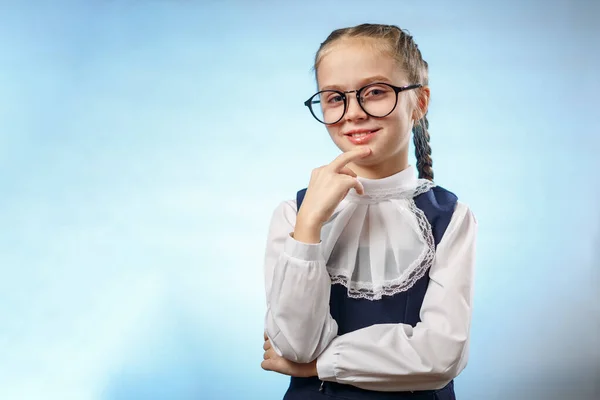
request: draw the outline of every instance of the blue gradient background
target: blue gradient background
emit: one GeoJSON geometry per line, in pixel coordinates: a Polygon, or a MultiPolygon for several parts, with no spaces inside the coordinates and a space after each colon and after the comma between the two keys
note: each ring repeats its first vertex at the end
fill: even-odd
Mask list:
{"type": "Polygon", "coordinates": [[[395,23],[410,30],[430,65],[432,96],[430,119],[436,183],[455,191],[475,212],[480,224],[473,335],[469,367],[456,381],[459,399],[590,399],[600,397],[600,285],[599,132],[600,9],[598,1],[427,1],[290,1],[90,1],[0,2],[0,386],[0,399],[80,400],[165,399],[281,399],[288,378],[260,370],[264,305],[262,258],[272,209],[306,185],[311,169],[328,162],[338,153],[324,130],[301,104],[315,90],[311,69],[314,52],[332,29],[364,22],[395,23]]]}

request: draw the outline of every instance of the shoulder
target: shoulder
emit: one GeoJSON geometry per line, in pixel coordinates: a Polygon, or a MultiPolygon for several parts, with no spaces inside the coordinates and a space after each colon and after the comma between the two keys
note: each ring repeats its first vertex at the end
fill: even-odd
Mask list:
{"type": "Polygon", "coordinates": [[[288,225],[294,225],[296,220],[297,208],[296,199],[286,199],[278,203],[273,210],[271,216],[271,223],[276,225],[282,223],[288,225]]]}
{"type": "Polygon", "coordinates": [[[436,243],[441,242],[442,238],[451,224],[451,222],[460,221],[466,218],[474,218],[468,206],[464,203],[458,200],[458,196],[453,192],[441,186],[434,186],[429,190],[415,197],[414,200],[415,204],[425,215],[432,228],[432,232],[436,243]]]}
{"type": "Polygon", "coordinates": [[[458,201],[458,196],[449,190],[439,186],[434,186],[429,190],[419,195],[414,198],[415,203],[421,208],[421,206],[430,208],[441,211],[450,212],[454,211],[455,208],[458,201]]]}
{"type": "Polygon", "coordinates": [[[296,214],[298,208],[296,199],[285,199],[287,200],[280,201],[276,206],[274,210],[275,215],[276,214],[296,214]]]}
{"type": "Polygon", "coordinates": [[[440,186],[435,186],[425,192],[414,197],[414,201],[416,206],[423,211],[430,223],[433,224],[439,220],[448,221],[450,220],[456,208],[458,201],[458,197],[452,192],[440,186]]]}

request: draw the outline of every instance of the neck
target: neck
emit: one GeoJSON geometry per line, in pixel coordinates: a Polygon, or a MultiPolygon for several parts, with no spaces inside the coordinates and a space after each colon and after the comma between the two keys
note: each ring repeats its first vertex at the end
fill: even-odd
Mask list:
{"type": "Polygon", "coordinates": [[[393,175],[402,171],[408,167],[408,148],[407,148],[382,162],[377,162],[371,165],[359,164],[352,163],[348,165],[352,171],[353,171],[360,177],[371,179],[382,179],[393,175]]]}

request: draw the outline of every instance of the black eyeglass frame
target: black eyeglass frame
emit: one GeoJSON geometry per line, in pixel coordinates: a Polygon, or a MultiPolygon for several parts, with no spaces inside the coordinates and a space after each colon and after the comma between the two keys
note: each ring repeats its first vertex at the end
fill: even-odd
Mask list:
{"type": "MultiPolygon", "coordinates": [[[[400,87],[388,83],[380,82],[375,82],[364,86],[356,90],[346,91],[332,90],[334,89],[323,90],[316,93],[303,103],[308,107],[311,113],[316,120],[326,125],[331,125],[336,124],[344,118],[348,108],[348,98],[345,94],[356,93],[357,101],[362,110],[368,115],[374,118],[384,118],[391,114],[396,108],[398,100],[398,94],[403,91],[415,89],[424,86],[421,84],[413,84],[400,87]],[[366,111],[361,101],[361,94],[365,89],[375,85],[384,85],[393,89],[396,96],[395,103],[390,112],[382,116],[375,116],[366,111]],[[344,104],[344,110],[340,117],[337,121],[329,123],[322,121],[316,116],[312,108],[312,99],[324,92],[330,92],[337,93],[343,98],[344,104]]],[[[314,104],[320,104],[320,102],[314,104]]]]}

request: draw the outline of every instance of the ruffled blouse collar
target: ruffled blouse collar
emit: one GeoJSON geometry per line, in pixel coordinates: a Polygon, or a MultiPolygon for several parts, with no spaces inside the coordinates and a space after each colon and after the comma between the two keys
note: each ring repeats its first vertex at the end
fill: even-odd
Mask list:
{"type": "Polygon", "coordinates": [[[431,265],[435,252],[432,233],[425,215],[415,206],[414,197],[431,189],[435,185],[427,180],[416,178],[414,167],[409,167],[387,178],[377,179],[358,178],[365,190],[364,195],[358,195],[353,188],[338,206],[331,218],[322,228],[323,254],[327,262],[327,268],[332,281],[346,286],[349,297],[376,300],[385,295],[392,295],[409,289],[425,272],[431,265]]]}
{"type": "Polygon", "coordinates": [[[409,166],[403,170],[388,177],[377,179],[373,179],[358,177],[359,182],[363,185],[364,190],[364,194],[360,195],[353,189],[350,190],[346,198],[349,202],[366,203],[373,203],[393,199],[410,198],[415,196],[418,192],[428,190],[431,185],[430,181],[425,181],[416,177],[414,166],[409,166]]]}

